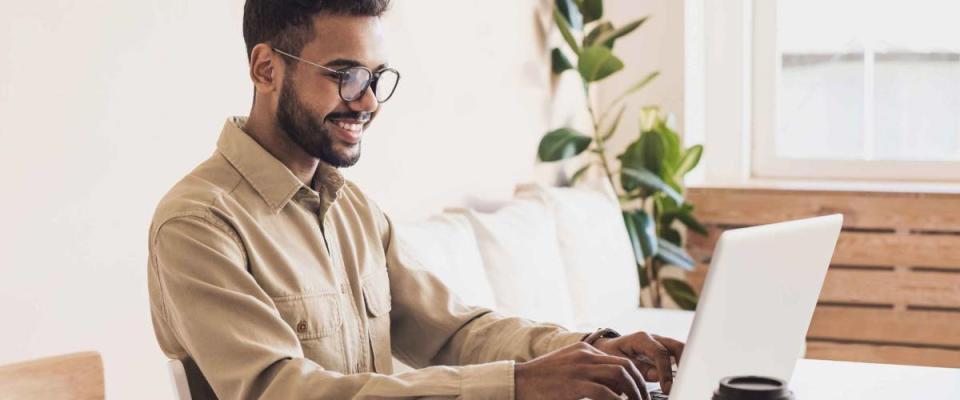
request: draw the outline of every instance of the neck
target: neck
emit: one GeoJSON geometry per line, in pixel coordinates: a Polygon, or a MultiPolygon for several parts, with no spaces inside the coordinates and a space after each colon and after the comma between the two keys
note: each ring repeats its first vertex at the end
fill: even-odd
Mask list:
{"type": "Polygon", "coordinates": [[[272,155],[279,160],[303,182],[309,187],[313,188],[312,181],[320,161],[304,151],[301,147],[291,140],[287,134],[280,129],[275,117],[259,110],[255,106],[249,116],[243,130],[272,155]]]}

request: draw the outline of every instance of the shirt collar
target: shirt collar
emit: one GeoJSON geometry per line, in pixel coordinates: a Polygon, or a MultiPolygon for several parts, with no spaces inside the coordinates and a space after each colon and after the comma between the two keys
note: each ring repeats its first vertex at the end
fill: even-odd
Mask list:
{"type": "Polygon", "coordinates": [[[320,188],[319,192],[307,186],[282,163],[259,144],[242,129],[247,119],[243,117],[231,117],[226,121],[217,144],[218,150],[275,212],[279,212],[298,192],[303,192],[301,196],[305,198],[316,198],[320,202],[310,202],[316,205],[316,212],[324,212],[339,195],[345,180],[335,167],[321,161],[312,182],[315,187],[320,188]]]}

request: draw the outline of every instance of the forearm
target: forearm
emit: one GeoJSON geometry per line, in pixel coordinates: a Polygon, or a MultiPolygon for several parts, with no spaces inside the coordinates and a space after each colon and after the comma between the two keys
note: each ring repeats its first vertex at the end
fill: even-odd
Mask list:
{"type": "Polygon", "coordinates": [[[538,323],[520,318],[503,316],[494,312],[489,312],[472,320],[456,333],[434,361],[440,364],[447,363],[468,364],[502,360],[527,361],[579,341],[584,337],[584,333],[571,332],[557,325],[538,323]]]}

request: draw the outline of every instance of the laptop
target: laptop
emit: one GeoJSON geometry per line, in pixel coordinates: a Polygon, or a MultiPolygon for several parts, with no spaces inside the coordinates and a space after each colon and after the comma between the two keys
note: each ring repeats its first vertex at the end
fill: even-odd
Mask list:
{"type": "MultiPolygon", "coordinates": [[[[670,400],[709,400],[722,377],[738,375],[756,375],[776,377],[789,382],[797,360],[803,349],[805,339],[842,225],[842,214],[725,231],[718,241],[700,298],[683,356],[675,377],[670,400]]],[[[653,398],[668,398],[657,390],[653,398]]]]}

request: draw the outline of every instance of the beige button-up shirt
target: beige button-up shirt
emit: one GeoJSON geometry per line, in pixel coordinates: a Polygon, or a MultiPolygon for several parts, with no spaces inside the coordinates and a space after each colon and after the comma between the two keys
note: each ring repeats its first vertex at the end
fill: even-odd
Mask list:
{"type": "Polygon", "coordinates": [[[471,399],[513,399],[514,393],[513,361],[525,361],[580,340],[584,334],[568,332],[557,326],[501,316],[491,310],[465,305],[433,275],[418,269],[393,238],[390,221],[372,201],[333,167],[321,163],[311,188],[303,184],[294,174],[242,130],[243,118],[231,118],[225,124],[215,153],[171,189],[158,206],[149,233],[148,282],[153,323],[160,347],[169,358],[193,358],[220,399],[326,399],[440,397],[471,399]],[[417,369],[392,376],[392,355],[417,369]]]}

